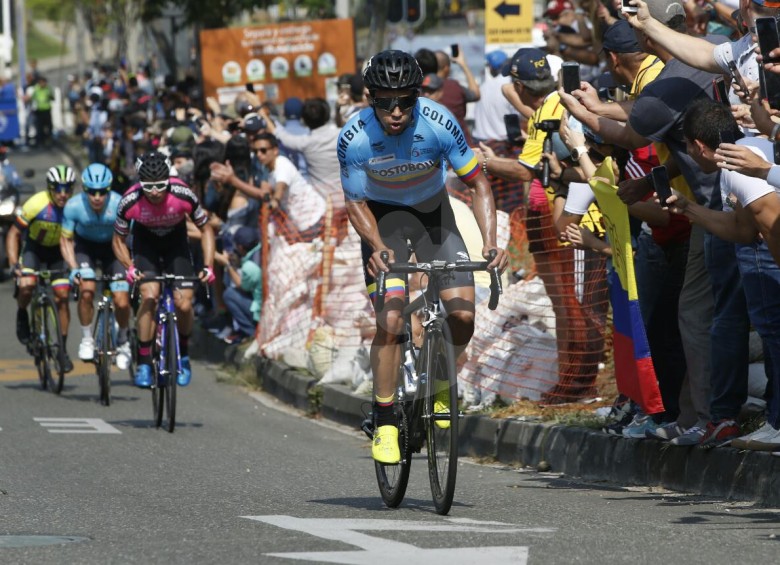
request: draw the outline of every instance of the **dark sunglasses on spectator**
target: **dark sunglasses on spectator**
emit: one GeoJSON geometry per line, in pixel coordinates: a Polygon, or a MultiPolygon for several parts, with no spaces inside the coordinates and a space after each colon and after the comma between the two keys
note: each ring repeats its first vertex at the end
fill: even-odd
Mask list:
{"type": "Polygon", "coordinates": [[[380,98],[373,98],[373,106],[377,109],[388,112],[392,112],[397,105],[402,112],[409,110],[416,104],[418,98],[417,94],[400,97],[380,98]]]}
{"type": "Polygon", "coordinates": [[[146,193],[150,193],[155,190],[159,192],[166,190],[168,186],[168,182],[166,180],[161,182],[141,182],[142,190],[146,193]]]}
{"type": "Polygon", "coordinates": [[[106,189],[86,189],[87,194],[91,196],[103,196],[107,195],[110,190],[109,188],[104,188],[106,189]]]}
{"type": "Polygon", "coordinates": [[[52,192],[59,194],[71,193],[73,189],[73,185],[69,184],[57,184],[52,188],[52,192]]]}
{"type": "Polygon", "coordinates": [[[255,151],[257,153],[265,154],[273,148],[271,147],[258,147],[260,148],[256,148],[255,151]]]}

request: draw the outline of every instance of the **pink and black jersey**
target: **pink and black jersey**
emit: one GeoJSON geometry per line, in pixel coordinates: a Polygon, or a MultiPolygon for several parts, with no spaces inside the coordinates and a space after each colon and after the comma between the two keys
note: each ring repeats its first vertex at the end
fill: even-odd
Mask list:
{"type": "Polygon", "coordinates": [[[175,229],[184,225],[187,214],[198,227],[205,225],[208,220],[207,213],[203,210],[195,193],[183,182],[176,178],[171,178],[169,187],[163,200],[157,204],[153,204],[143,195],[140,183],[133,185],[122,198],[119,204],[114,229],[116,233],[122,236],[129,235],[131,222],[160,237],[168,235],[175,229]]]}

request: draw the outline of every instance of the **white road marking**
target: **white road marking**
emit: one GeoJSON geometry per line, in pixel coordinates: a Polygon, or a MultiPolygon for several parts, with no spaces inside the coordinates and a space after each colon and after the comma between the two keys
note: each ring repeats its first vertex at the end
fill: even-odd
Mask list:
{"type": "Polygon", "coordinates": [[[122,434],[119,430],[102,420],[97,418],[34,418],[42,427],[47,428],[49,433],[75,434],[122,434]]]}
{"type": "Polygon", "coordinates": [[[476,562],[486,562],[492,565],[526,565],[529,553],[527,546],[468,547],[424,549],[410,544],[368,535],[360,532],[371,531],[475,532],[484,533],[552,533],[556,529],[544,528],[521,528],[511,524],[459,519],[445,519],[441,522],[425,521],[328,519],[304,519],[280,515],[266,516],[242,516],[246,518],[291,530],[303,532],[324,539],[341,542],[359,547],[363,551],[269,553],[265,555],[300,560],[348,564],[360,564],[384,561],[390,556],[409,565],[470,565],[476,562]]]}

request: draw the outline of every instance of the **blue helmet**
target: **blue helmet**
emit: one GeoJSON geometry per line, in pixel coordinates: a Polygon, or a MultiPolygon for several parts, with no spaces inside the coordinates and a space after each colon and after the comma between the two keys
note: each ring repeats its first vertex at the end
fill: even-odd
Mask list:
{"type": "Polygon", "coordinates": [[[82,181],[83,185],[86,190],[101,190],[110,189],[113,179],[113,175],[108,167],[99,163],[92,163],[82,172],[82,181]]]}

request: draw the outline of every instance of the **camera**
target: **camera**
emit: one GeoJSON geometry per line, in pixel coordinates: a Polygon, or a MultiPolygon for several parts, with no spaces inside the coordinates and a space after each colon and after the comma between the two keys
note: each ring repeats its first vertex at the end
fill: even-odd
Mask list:
{"type": "Polygon", "coordinates": [[[549,134],[549,133],[557,131],[560,129],[561,121],[560,119],[547,119],[541,121],[536,124],[536,128],[549,134]]]}

